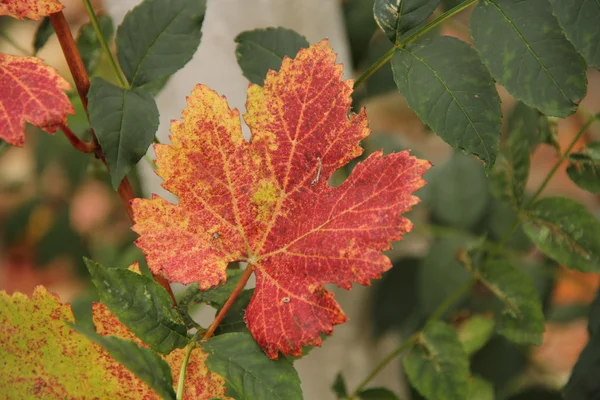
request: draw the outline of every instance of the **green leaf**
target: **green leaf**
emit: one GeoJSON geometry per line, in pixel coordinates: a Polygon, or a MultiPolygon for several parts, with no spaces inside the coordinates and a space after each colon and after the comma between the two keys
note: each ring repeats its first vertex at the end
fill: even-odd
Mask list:
{"type": "Polygon", "coordinates": [[[343,9],[344,25],[349,44],[349,48],[352,58],[352,65],[358,66],[363,61],[366,54],[370,49],[371,41],[378,28],[373,16],[373,0],[347,0],[340,4],[343,9]]]}
{"type": "Polygon", "coordinates": [[[245,315],[245,311],[251,299],[255,289],[248,289],[242,291],[231,306],[225,317],[217,328],[216,333],[218,335],[225,333],[240,332],[248,332],[248,330],[244,319],[245,315]]]}
{"type": "Polygon", "coordinates": [[[292,58],[295,57],[298,51],[303,48],[309,47],[309,43],[305,38],[293,30],[282,28],[268,28],[241,32],[234,40],[237,44],[236,51],[236,57],[244,75],[253,83],[262,85],[268,71],[271,70],[278,71],[285,56],[292,58]]]}
{"type": "MultiPolygon", "coordinates": [[[[84,65],[89,74],[93,73],[97,68],[101,59],[103,50],[98,39],[92,23],[88,23],[83,25],[80,29],[76,40],[76,44],[81,56],[84,65]]],[[[110,16],[102,15],[97,17],[101,33],[103,37],[107,42],[111,42],[114,32],[113,22],[110,16]]]]}
{"type": "Polygon", "coordinates": [[[471,355],[481,349],[488,341],[492,336],[494,332],[495,323],[493,319],[482,315],[474,315],[463,323],[458,330],[458,337],[464,348],[467,355],[471,355]]]}
{"type": "Polygon", "coordinates": [[[143,156],[154,139],[155,134],[158,128],[159,116],[156,104],[152,96],[147,92],[141,89],[126,89],[115,86],[100,78],[92,78],[89,94],[89,107],[90,123],[96,134],[109,166],[112,185],[116,189],[124,177],[143,156]]]}
{"type": "Polygon", "coordinates": [[[551,197],[537,201],[526,214],[527,219],[524,224],[525,232],[538,248],[548,256],[566,267],[586,272],[600,272],[600,223],[588,212],[584,206],[569,198],[551,197]]]}
{"type": "Polygon", "coordinates": [[[468,393],[467,400],[494,400],[495,396],[493,386],[488,382],[481,378],[477,377],[472,377],[469,383],[469,389],[468,393]]]}
{"type": "Polygon", "coordinates": [[[552,14],[552,10],[548,0],[485,0],[480,2],[472,14],[470,22],[471,31],[475,46],[494,78],[518,99],[548,115],[562,117],[572,114],[586,93],[586,66],[584,61],[572,45],[564,36],[556,18],[552,14]]]}
{"type": "Polygon", "coordinates": [[[197,284],[192,284],[188,286],[183,294],[178,301],[178,308],[187,326],[190,327],[195,325],[195,323],[189,314],[189,308],[201,303],[205,303],[219,310],[228,299],[240,280],[243,270],[239,269],[226,269],[227,279],[226,284],[204,291],[200,291],[197,284]]]}
{"type": "Polygon", "coordinates": [[[430,40],[424,40],[396,51],[392,59],[392,68],[396,84],[399,90],[405,97],[410,107],[416,112],[420,119],[445,141],[454,147],[475,155],[484,161],[489,171],[494,164],[498,150],[501,117],[500,100],[492,78],[481,62],[476,52],[467,44],[457,39],[449,37],[437,37],[430,40]]]}
{"type": "Polygon", "coordinates": [[[387,36],[393,43],[398,43],[401,35],[422,22],[430,16],[441,0],[375,0],[373,10],[374,17],[377,23],[387,36]]]}
{"type": "Polygon", "coordinates": [[[33,46],[34,48],[34,55],[36,55],[40,49],[44,47],[44,46],[52,35],[54,34],[54,30],[49,18],[50,17],[44,17],[38,27],[35,33],[33,46]]]}
{"type": "Polygon", "coordinates": [[[112,336],[102,336],[91,330],[88,330],[68,322],[68,325],[105,349],[113,358],[131,371],[138,377],[152,388],[162,398],[175,400],[176,396],[173,390],[173,380],[170,368],[166,361],[153,351],[147,348],[141,347],[132,341],[125,340],[112,336]]]}
{"type": "Polygon", "coordinates": [[[580,354],[577,362],[573,368],[568,382],[564,390],[565,399],[570,400],[581,400],[596,399],[600,389],[600,381],[598,377],[600,373],[600,292],[598,292],[590,310],[588,327],[589,335],[590,336],[587,344],[580,354]]]}
{"type": "Polygon", "coordinates": [[[243,272],[243,269],[226,269],[227,279],[226,283],[215,288],[213,288],[203,291],[199,290],[198,285],[194,284],[190,285],[185,291],[178,304],[188,306],[200,303],[205,303],[217,308],[221,308],[231,295],[231,293],[237,285],[243,272]]]}
{"type": "Polygon", "coordinates": [[[346,383],[344,378],[342,374],[338,373],[336,377],[334,382],[331,387],[332,391],[335,393],[337,398],[340,399],[344,399],[348,397],[348,393],[346,383]]]}
{"type": "Polygon", "coordinates": [[[184,66],[192,57],[200,43],[201,35],[201,29],[206,7],[206,0],[145,0],[127,13],[122,23],[118,28],[116,38],[117,56],[122,70],[133,88],[172,74],[184,66]]]}
{"type": "Polygon", "coordinates": [[[538,111],[531,108],[522,103],[518,103],[513,110],[508,119],[508,127],[507,136],[500,152],[501,156],[497,163],[492,176],[492,189],[494,193],[499,199],[507,201],[516,208],[522,203],[526,182],[529,174],[531,143],[539,136],[538,111]]]}
{"type": "Polygon", "coordinates": [[[600,68],[600,25],[597,24],[600,17],[600,2],[596,1],[580,0],[562,1],[564,0],[550,0],[555,14],[567,38],[573,43],[576,48],[584,57],[589,65],[600,68]]]}
{"type": "Polygon", "coordinates": [[[358,398],[361,400],[400,400],[393,392],[386,388],[370,388],[372,389],[367,389],[358,393],[358,398]]]}
{"type": "MultiPolygon", "coordinates": [[[[419,304],[421,305],[423,314],[429,315],[435,311],[440,304],[461,286],[465,284],[471,278],[471,274],[457,261],[457,254],[460,249],[466,249],[468,242],[466,238],[459,236],[451,236],[438,239],[434,241],[422,263],[419,274],[418,291],[419,289],[419,304]]],[[[456,302],[447,312],[451,312],[460,302],[456,302]]]]}
{"type": "Polygon", "coordinates": [[[479,376],[488,381],[498,388],[504,388],[525,370],[529,363],[530,356],[528,350],[509,341],[502,336],[498,335],[494,335],[490,341],[480,350],[471,357],[471,369],[473,374],[479,376]]]}
{"type": "Polygon", "coordinates": [[[481,164],[478,161],[456,150],[443,165],[433,168],[429,177],[428,189],[430,198],[429,202],[434,219],[447,225],[462,229],[473,228],[484,215],[491,199],[488,182],[481,164]]]}
{"type": "Polygon", "coordinates": [[[417,343],[403,361],[404,367],[410,383],[428,400],[463,400],[467,397],[468,391],[469,362],[466,354],[454,330],[446,324],[438,321],[434,321],[427,325],[425,329],[420,335],[417,343]]]}
{"type": "Polygon", "coordinates": [[[100,299],[119,320],[139,338],[158,352],[166,355],[176,348],[184,348],[189,341],[186,335],[187,330],[178,312],[174,309],[169,295],[164,288],[150,278],[126,269],[114,268],[106,268],[91,260],[85,258],[85,261],[100,299]]]}
{"type": "Polygon", "coordinates": [[[245,333],[228,333],[210,339],[202,344],[203,349],[208,353],[206,364],[210,370],[222,376],[238,395],[240,400],[252,400],[256,399],[267,400],[275,399],[286,400],[302,399],[299,377],[291,362],[283,357],[277,360],[270,360],[250,335],[245,333]]]}
{"type": "Polygon", "coordinates": [[[573,182],[583,189],[596,194],[600,194],[600,142],[591,142],[584,149],[577,153],[571,154],[569,156],[569,165],[567,169],[567,174],[573,182]]]}
{"type": "Polygon", "coordinates": [[[515,268],[505,261],[493,261],[478,268],[479,280],[503,303],[502,312],[497,317],[497,332],[516,343],[541,345],[542,341],[542,335],[544,331],[544,317],[541,302],[537,291],[530,277],[523,272],[515,268]]]}
{"type": "Polygon", "coordinates": [[[373,282],[374,287],[372,293],[373,298],[370,304],[370,313],[372,319],[374,335],[378,338],[390,330],[395,329],[409,330],[413,327],[419,327],[422,317],[420,312],[419,295],[419,278],[423,260],[415,258],[403,258],[394,262],[394,266],[383,275],[382,279],[373,282]]]}

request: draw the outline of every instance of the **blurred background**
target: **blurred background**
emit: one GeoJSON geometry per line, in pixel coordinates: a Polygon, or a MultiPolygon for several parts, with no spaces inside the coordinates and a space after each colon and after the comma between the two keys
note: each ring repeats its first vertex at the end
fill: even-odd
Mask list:
{"type": "MultiPolygon", "coordinates": [[[[395,267],[369,288],[355,286],[351,293],[337,289],[336,296],[350,319],[306,359],[297,362],[307,400],[336,398],[329,389],[338,372],[343,372],[351,389],[392,349],[415,330],[447,295],[465,280],[465,270],[456,260],[457,251],[484,234],[490,240],[498,240],[510,225],[515,213],[495,199],[480,162],[453,150],[422,124],[397,91],[388,63],[355,92],[354,108],[366,107],[373,134],[363,142],[365,155],[382,147],[386,153],[407,149],[435,164],[425,178],[430,184],[417,194],[423,201],[409,214],[416,227],[388,253],[395,267]]],[[[84,318],[90,303],[96,299],[81,257],[86,256],[108,266],[125,266],[144,259],[133,243],[135,236],[103,165],[91,156],[76,152],[62,135],[51,136],[29,126],[24,148],[0,146],[0,290],[30,294],[36,285],[44,285],[72,304],[77,317],[84,318]]],[[[226,96],[231,105],[243,110],[247,83],[236,63],[234,37],[243,30],[269,26],[285,26],[305,35],[311,43],[328,36],[348,79],[356,77],[392,46],[373,20],[373,0],[253,0],[249,1],[209,0],[201,45],[191,64],[171,78],[157,99],[161,116],[160,139],[168,142],[168,121],[177,118],[185,105],[185,98],[195,83],[204,83],[226,96]]],[[[496,335],[472,355],[472,371],[493,383],[499,398],[522,399],[556,399],[587,339],[587,313],[598,286],[598,276],[566,270],[536,251],[522,232],[516,232],[509,241],[509,256],[525,271],[531,275],[544,302],[547,323],[543,346],[536,348],[520,347],[496,335]]],[[[16,55],[36,55],[34,40],[38,31],[47,28],[34,21],[21,22],[0,16],[0,52],[16,55]]],[[[600,111],[600,73],[590,69],[588,93],[577,114],[553,124],[560,146],[566,146],[590,115],[600,111]]],[[[573,197],[588,207],[593,214],[600,217],[600,198],[578,188],[568,177],[563,166],[543,193],[573,197]]],[[[459,327],[474,313],[485,316],[493,307],[488,292],[479,289],[456,304],[446,317],[459,327]]],[[[534,151],[528,189],[534,191],[557,159],[553,147],[542,143],[534,151]]],[[[138,197],[163,192],[149,162],[143,159],[138,170],[129,175],[138,197]]],[[[405,398],[420,398],[404,382],[399,361],[377,378],[374,385],[387,385],[405,398]]],[[[93,1],[98,13],[107,16],[106,34],[113,35],[108,16],[117,24],[137,1],[93,1]]],[[[48,42],[36,53],[66,78],[71,78],[57,41],[49,29],[48,42]]],[[[80,28],[90,20],[80,0],[64,0],[66,16],[76,38],[90,33],[80,28]]],[[[470,43],[467,9],[431,34],[453,35],[470,43]]],[[[75,91],[70,96],[78,112],[69,118],[69,126],[84,138],[90,130],[75,91]]],[[[105,59],[99,50],[92,56],[95,73],[109,80],[114,79],[105,59]]],[[[593,123],[574,151],[591,141],[600,140],[600,124],[593,123]]],[[[499,86],[504,116],[509,115],[516,102],[499,86]]],[[[459,2],[455,0],[443,0],[434,17],[459,2]]],[[[337,176],[341,180],[351,170],[353,163],[337,176]]],[[[197,318],[211,318],[210,309],[197,318]]]]}

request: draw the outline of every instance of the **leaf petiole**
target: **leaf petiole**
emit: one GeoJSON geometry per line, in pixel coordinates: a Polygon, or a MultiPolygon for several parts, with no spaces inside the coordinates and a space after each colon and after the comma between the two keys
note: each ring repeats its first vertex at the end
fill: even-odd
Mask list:
{"type": "Polygon", "coordinates": [[[112,53],[109,48],[107,43],[102,34],[100,26],[97,17],[93,8],[91,4],[90,0],[83,0],[85,7],[99,42],[104,51],[107,56],[115,76],[122,87],[128,88],[129,86],[125,81],[122,75],[120,70],[117,65],[112,53]]]}
{"type": "Polygon", "coordinates": [[[354,83],[354,89],[355,89],[384,65],[391,60],[396,50],[401,48],[417,39],[424,34],[444,21],[462,11],[479,0],[467,0],[442,14],[396,44],[378,60],[373,64],[362,74],[358,77],[354,83]]]}

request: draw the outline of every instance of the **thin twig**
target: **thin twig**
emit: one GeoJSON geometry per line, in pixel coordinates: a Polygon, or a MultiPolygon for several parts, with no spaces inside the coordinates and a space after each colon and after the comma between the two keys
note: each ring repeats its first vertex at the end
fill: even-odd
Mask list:
{"type": "Polygon", "coordinates": [[[83,0],[84,4],[92,25],[96,34],[98,40],[102,48],[108,59],[115,76],[118,81],[122,87],[130,87],[124,79],[111,51],[105,39],[102,34],[100,26],[96,15],[90,0],[83,0]]]}
{"type": "MultiPolygon", "coordinates": [[[[87,95],[90,85],[88,76],[79,53],[67,22],[62,12],[58,12],[50,15],[50,19],[59,41],[75,83],[86,114],[89,121],[89,114],[87,108],[87,95]]],[[[121,182],[118,188],[118,192],[122,202],[132,223],[134,222],[133,213],[131,206],[131,202],[135,196],[129,180],[125,177],[121,182]]],[[[169,294],[175,306],[176,300],[168,281],[164,276],[152,274],[154,278],[169,294]]],[[[96,156],[101,159],[108,169],[108,165],[97,140],[95,133],[92,128],[92,133],[96,156]]]]}
{"type": "Polygon", "coordinates": [[[57,12],[49,16],[52,25],[58,38],[64,55],[76,85],[78,93],[87,115],[87,108],[88,102],[87,95],[90,85],[88,75],[70,30],[70,28],[62,12],[57,12]]]}
{"type": "Polygon", "coordinates": [[[177,388],[176,400],[182,400],[184,395],[185,385],[185,380],[187,372],[187,368],[191,354],[197,344],[196,339],[197,341],[197,333],[191,340],[188,345],[188,347],[180,371],[177,388]]]}
{"type": "Polygon", "coordinates": [[[81,152],[86,153],[95,153],[96,147],[93,142],[87,142],[83,141],[78,137],[75,134],[65,123],[61,123],[59,126],[61,130],[72,145],[76,149],[81,152]]]}
{"type": "Polygon", "coordinates": [[[407,37],[394,45],[391,49],[372,65],[362,74],[358,77],[354,83],[354,90],[363,82],[372,75],[390,60],[394,56],[395,51],[403,47],[412,42],[427,32],[441,23],[472,5],[479,0],[467,0],[442,14],[407,37]]]}
{"type": "Polygon", "coordinates": [[[244,288],[247,282],[252,274],[253,270],[253,266],[249,263],[248,265],[242,274],[240,280],[232,292],[230,296],[217,315],[203,336],[203,340],[209,339],[214,333],[216,329],[220,323],[224,318],[232,305],[238,296],[244,288]]]}

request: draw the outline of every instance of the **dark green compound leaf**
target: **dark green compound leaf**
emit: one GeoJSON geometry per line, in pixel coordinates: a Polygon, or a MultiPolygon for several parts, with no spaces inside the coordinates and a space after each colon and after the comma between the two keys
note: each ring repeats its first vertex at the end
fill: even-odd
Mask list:
{"type": "Polygon", "coordinates": [[[44,46],[52,35],[54,34],[54,30],[50,21],[49,17],[44,17],[38,27],[35,33],[33,46],[34,48],[34,55],[36,55],[40,49],[44,47],[44,46]]]}
{"type": "Polygon", "coordinates": [[[358,393],[358,398],[361,400],[399,400],[399,398],[390,390],[386,388],[370,388],[372,389],[367,389],[358,393]]]}
{"type": "Polygon", "coordinates": [[[593,142],[588,144],[585,148],[580,151],[569,156],[569,165],[567,169],[567,174],[573,182],[583,189],[596,194],[600,194],[600,142],[593,142]]]}
{"type": "Polygon", "coordinates": [[[392,43],[397,43],[401,35],[422,22],[430,16],[438,5],[441,0],[375,0],[373,8],[374,17],[377,23],[392,43]]]}
{"type": "Polygon", "coordinates": [[[475,46],[494,78],[518,99],[548,115],[562,117],[572,114],[586,93],[586,63],[573,46],[564,36],[558,22],[552,13],[549,0],[485,0],[480,2],[471,16],[470,25],[475,46]]]}
{"type": "MultiPolygon", "coordinates": [[[[457,254],[460,249],[464,249],[468,246],[468,241],[465,237],[459,236],[451,236],[438,239],[432,244],[427,255],[424,259],[419,272],[418,289],[418,300],[424,315],[429,315],[435,311],[440,304],[460,287],[466,283],[471,278],[471,274],[457,261],[457,254]]],[[[448,313],[452,312],[459,302],[455,302],[454,306],[449,308],[448,313]]]]}
{"type": "Polygon", "coordinates": [[[117,56],[122,70],[132,87],[137,87],[172,74],[184,66],[192,57],[200,43],[201,35],[201,29],[206,7],[206,0],[145,0],[126,14],[122,24],[118,27],[116,36],[117,56]]]}
{"type": "Polygon", "coordinates": [[[292,30],[283,28],[268,28],[241,32],[234,40],[237,44],[236,51],[237,60],[244,75],[251,82],[260,85],[262,85],[268,71],[271,70],[278,71],[282,63],[284,57],[294,58],[300,49],[309,47],[309,43],[305,37],[292,30]]]}
{"type": "Polygon", "coordinates": [[[289,400],[302,399],[299,377],[291,361],[283,357],[277,360],[270,360],[263,351],[249,334],[243,333],[229,333],[214,337],[203,343],[202,347],[208,354],[206,364],[210,370],[222,376],[230,387],[234,390],[240,400],[253,400],[257,399],[266,400],[289,400]]]}
{"type": "Polygon", "coordinates": [[[540,345],[542,341],[542,335],[544,331],[544,316],[539,295],[530,277],[523,272],[515,268],[505,261],[494,261],[484,265],[478,269],[479,280],[503,303],[502,312],[497,317],[497,332],[514,342],[520,344],[531,344],[540,345]]]}
{"type": "Polygon", "coordinates": [[[494,400],[495,396],[493,387],[490,383],[483,379],[479,377],[472,377],[469,382],[469,389],[468,393],[467,400],[494,400]]]}
{"type": "Polygon", "coordinates": [[[491,198],[488,182],[481,164],[475,159],[459,151],[455,151],[445,163],[437,168],[433,168],[430,175],[428,187],[431,210],[435,220],[447,225],[462,229],[471,228],[478,223],[485,213],[491,198]],[[470,205],[465,208],[465,204],[470,205]]]}
{"type": "Polygon", "coordinates": [[[140,339],[154,350],[166,355],[176,348],[184,348],[189,341],[186,335],[187,330],[178,312],[172,308],[172,302],[167,291],[152,279],[129,270],[117,268],[106,268],[91,260],[85,258],[85,261],[100,299],[118,319],[140,339]]]}
{"type": "Polygon", "coordinates": [[[580,354],[578,360],[573,369],[568,382],[564,390],[565,400],[581,400],[598,399],[600,392],[600,381],[598,377],[600,373],[600,292],[598,292],[590,310],[588,327],[589,335],[589,339],[587,344],[580,354]]]}
{"type": "MultiPolygon", "coordinates": [[[[90,22],[83,25],[80,29],[76,40],[76,44],[81,56],[84,65],[88,73],[93,73],[97,68],[102,57],[103,51],[93,26],[90,22]]],[[[97,17],[101,33],[103,37],[107,42],[111,41],[114,34],[113,22],[110,16],[102,15],[97,17]]]]}
{"type": "Polygon", "coordinates": [[[176,397],[173,388],[173,380],[170,367],[165,360],[156,353],[150,349],[142,347],[132,341],[122,339],[112,336],[103,336],[96,333],[95,331],[84,328],[68,322],[68,325],[102,347],[117,361],[126,367],[147,384],[163,399],[175,400],[176,397]]]}
{"type": "Polygon", "coordinates": [[[530,162],[531,143],[539,136],[538,111],[528,107],[522,103],[518,103],[513,110],[508,119],[508,125],[507,136],[500,152],[500,157],[493,172],[491,180],[493,193],[500,199],[506,201],[516,208],[522,203],[526,182],[529,174],[530,162]]]}
{"type": "Polygon", "coordinates": [[[480,60],[475,50],[465,43],[457,39],[449,37],[437,37],[430,40],[424,40],[396,51],[392,59],[392,68],[396,85],[420,119],[445,141],[455,148],[459,148],[485,161],[488,172],[494,164],[498,151],[501,117],[500,100],[492,78],[480,60]]]}
{"type": "Polygon", "coordinates": [[[417,343],[403,361],[406,373],[410,382],[420,394],[429,400],[443,399],[448,400],[463,400],[467,397],[468,391],[469,360],[454,330],[446,324],[438,321],[434,321],[427,325],[424,331],[419,335],[417,343]]]}
{"type": "Polygon", "coordinates": [[[334,382],[331,387],[332,391],[335,393],[337,398],[340,399],[344,399],[348,397],[347,385],[343,376],[341,373],[338,373],[336,377],[334,382]]]}
{"type": "Polygon", "coordinates": [[[524,230],[529,237],[544,254],[568,268],[579,270],[585,272],[600,272],[600,223],[588,212],[584,206],[569,198],[557,197],[551,197],[537,201],[525,215],[524,230]]]}
{"type": "Polygon", "coordinates": [[[488,341],[493,336],[495,324],[493,318],[480,315],[474,315],[462,323],[458,331],[458,337],[464,348],[467,355],[470,355],[481,349],[488,341]]]}
{"type": "Polygon", "coordinates": [[[155,134],[158,128],[159,118],[158,110],[154,99],[149,93],[141,89],[127,89],[116,86],[100,78],[92,78],[89,94],[89,112],[91,125],[94,130],[107,161],[110,171],[112,186],[116,189],[124,177],[143,156],[154,139],[155,134]]]}
{"type": "Polygon", "coordinates": [[[568,1],[558,0],[550,0],[555,14],[567,38],[573,43],[576,48],[584,57],[589,65],[600,68],[600,25],[597,23],[600,18],[600,2],[593,0],[572,0],[568,1]]]}

